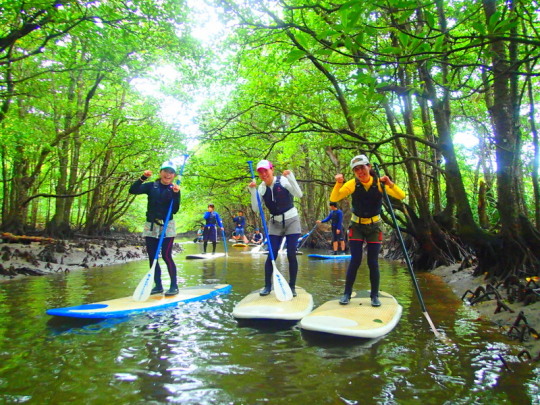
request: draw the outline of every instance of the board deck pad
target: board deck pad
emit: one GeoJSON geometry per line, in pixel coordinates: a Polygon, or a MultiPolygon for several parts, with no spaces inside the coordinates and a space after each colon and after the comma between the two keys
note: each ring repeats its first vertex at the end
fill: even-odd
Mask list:
{"type": "Polygon", "coordinates": [[[145,301],[137,301],[133,300],[132,296],[89,304],[84,304],[78,306],[50,309],[45,312],[49,315],[76,318],[87,318],[102,319],[124,317],[143,312],[162,309],[179,305],[179,304],[197,301],[201,301],[215,296],[221,294],[229,293],[232,289],[231,285],[225,284],[210,284],[180,288],[178,295],[167,297],[162,294],[156,294],[152,295],[145,301]]]}
{"type": "Polygon", "coordinates": [[[260,296],[260,290],[256,290],[245,297],[235,306],[232,313],[235,318],[242,319],[264,319],[287,320],[299,320],[311,312],[313,308],[313,296],[300,287],[296,287],[297,297],[293,297],[291,301],[281,301],[277,300],[273,289],[268,296],[260,296]]]}
{"type": "Polygon", "coordinates": [[[190,260],[195,259],[213,259],[226,256],[225,255],[225,253],[206,253],[194,254],[186,255],[186,257],[185,258],[190,260]]]}
{"type": "Polygon", "coordinates": [[[350,254],[346,255],[336,255],[330,254],[326,255],[320,254],[309,254],[308,257],[313,259],[324,260],[348,260],[352,259],[350,254]]]}
{"type": "Polygon", "coordinates": [[[365,338],[376,338],[384,335],[391,331],[399,321],[402,312],[402,308],[393,296],[384,292],[379,292],[380,307],[372,307],[369,291],[362,291],[355,294],[348,305],[343,305],[339,304],[339,299],[332,300],[325,303],[303,318],[299,324],[302,329],[313,331],[346,336],[365,338]]]}

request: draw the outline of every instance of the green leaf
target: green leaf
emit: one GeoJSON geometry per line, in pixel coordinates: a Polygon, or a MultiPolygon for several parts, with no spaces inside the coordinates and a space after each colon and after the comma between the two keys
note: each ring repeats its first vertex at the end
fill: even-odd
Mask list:
{"type": "Polygon", "coordinates": [[[437,21],[434,15],[429,11],[425,10],[424,14],[427,24],[432,28],[436,27],[436,21],[437,21]]]}
{"type": "Polygon", "coordinates": [[[386,54],[400,54],[402,53],[402,49],[398,47],[389,46],[389,47],[380,48],[379,53],[386,54]]]}
{"type": "Polygon", "coordinates": [[[305,56],[305,53],[302,51],[297,49],[293,49],[284,59],[285,63],[291,63],[296,61],[305,56]]]}
{"type": "Polygon", "coordinates": [[[482,35],[485,35],[486,33],[486,28],[484,23],[480,22],[474,22],[472,25],[472,26],[476,31],[482,35]]]}
{"type": "Polygon", "coordinates": [[[495,13],[491,15],[488,21],[488,32],[492,33],[496,31],[501,15],[502,14],[498,11],[495,12],[495,13]]]}

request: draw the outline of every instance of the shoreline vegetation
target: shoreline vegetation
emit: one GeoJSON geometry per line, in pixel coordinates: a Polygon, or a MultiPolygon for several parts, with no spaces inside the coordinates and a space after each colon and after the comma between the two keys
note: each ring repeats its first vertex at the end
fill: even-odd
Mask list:
{"type": "MultiPolygon", "coordinates": [[[[473,277],[473,267],[461,269],[460,264],[436,268],[431,273],[441,278],[463,302],[478,314],[478,319],[493,323],[508,343],[517,344],[516,355],[521,361],[540,362],[540,288],[540,280],[534,278],[527,280],[513,280],[509,282],[492,285],[481,277],[473,277]]],[[[0,247],[0,282],[27,276],[36,276],[94,268],[140,260],[147,260],[146,249],[141,235],[127,234],[93,238],[82,236],[67,240],[58,240],[47,238],[28,236],[18,236],[2,233],[0,247]]],[[[175,254],[182,250],[181,244],[174,243],[175,254]]]]}

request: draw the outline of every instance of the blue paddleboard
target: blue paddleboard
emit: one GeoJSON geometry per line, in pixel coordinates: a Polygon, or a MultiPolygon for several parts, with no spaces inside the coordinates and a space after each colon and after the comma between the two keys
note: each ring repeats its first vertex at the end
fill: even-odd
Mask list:
{"type": "Polygon", "coordinates": [[[85,304],[77,306],[49,309],[45,312],[49,315],[76,318],[89,318],[100,319],[124,317],[143,312],[157,310],[175,306],[185,303],[204,300],[220,294],[225,294],[230,292],[232,288],[231,285],[225,284],[216,285],[211,284],[180,288],[178,295],[167,297],[162,294],[151,295],[146,301],[137,301],[133,300],[132,296],[89,304],[85,304]]]}
{"type": "Polygon", "coordinates": [[[346,255],[336,255],[330,254],[326,255],[318,254],[309,254],[308,257],[313,259],[326,260],[348,260],[352,259],[350,254],[346,255]]]}

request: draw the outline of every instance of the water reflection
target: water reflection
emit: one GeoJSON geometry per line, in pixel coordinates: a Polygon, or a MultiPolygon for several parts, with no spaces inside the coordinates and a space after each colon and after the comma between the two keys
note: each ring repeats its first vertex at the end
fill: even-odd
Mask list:
{"type": "MultiPolygon", "coordinates": [[[[130,295],[147,269],[147,261],[118,266],[0,283],[0,398],[3,403],[25,402],[32,403],[160,403],[213,404],[229,403],[250,404],[267,402],[274,404],[309,403],[459,404],[526,403],[538,404],[539,370],[514,358],[515,350],[503,342],[489,343],[488,327],[456,299],[448,288],[437,279],[423,274],[416,275],[430,315],[437,327],[452,340],[448,345],[435,337],[421,312],[407,271],[397,263],[382,263],[381,289],[395,295],[404,309],[401,321],[391,333],[376,340],[365,340],[321,335],[303,331],[294,323],[282,327],[274,324],[241,324],[231,316],[232,308],[248,293],[262,287],[265,256],[248,254],[230,249],[230,257],[201,261],[184,261],[182,253],[176,257],[180,279],[184,285],[227,283],[234,287],[230,294],[157,312],[147,313],[110,324],[97,323],[75,324],[57,320],[44,314],[47,308],[78,305],[130,295]],[[509,364],[511,371],[507,370],[501,358],[509,364]]],[[[299,255],[300,270],[298,284],[312,293],[316,306],[342,293],[347,262],[314,261],[299,255]]],[[[359,270],[356,288],[369,289],[367,266],[359,270]]],[[[286,261],[278,260],[278,265],[286,273],[286,261]]],[[[195,246],[186,246],[187,254],[196,252],[195,246]]]]}

